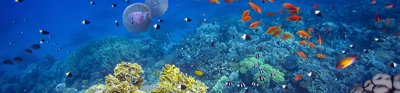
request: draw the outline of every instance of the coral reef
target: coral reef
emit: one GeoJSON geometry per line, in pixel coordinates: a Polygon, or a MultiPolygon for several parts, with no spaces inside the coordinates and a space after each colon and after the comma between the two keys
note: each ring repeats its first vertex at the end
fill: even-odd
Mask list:
{"type": "Polygon", "coordinates": [[[359,85],[354,87],[354,88],[350,90],[350,93],[386,93],[399,93],[400,91],[400,76],[399,74],[392,77],[391,75],[384,73],[380,73],[375,75],[369,80],[365,81],[363,85],[359,85]]]}
{"type": "MultiPolygon", "coordinates": [[[[63,69],[75,73],[74,78],[72,78],[71,82],[65,82],[69,85],[75,86],[79,89],[86,89],[87,86],[81,86],[82,81],[101,81],[106,74],[103,73],[112,73],[112,70],[116,64],[117,64],[121,61],[131,61],[135,60],[136,63],[142,64],[147,64],[152,65],[156,57],[149,57],[155,55],[156,56],[162,54],[162,52],[154,52],[157,51],[161,51],[157,47],[152,45],[159,44],[156,42],[145,38],[141,39],[137,39],[122,37],[109,37],[102,40],[92,42],[82,47],[75,52],[70,55],[67,59],[62,65],[64,65],[63,69]]],[[[88,82],[88,85],[99,83],[100,82],[88,82]]]]}
{"type": "MultiPolygon", "coordinates": [[[[122,92],[153,92],[157,93],[182,92],[200,92],[223,93],[246,92],[256,93],[273,92],[280,93],[284,92],[297,93],[340,93],[362,91],[373,91],[373,89],[387,91],[398,91],[399,75],[394,76],[392,85],[383,79],[383,83],[375,78],[389,78],[390,76],[381,74],[364,83],[365,79],[377,73],[398,74],[400,67],[389,67],[388,63],[394,63],[400,61],[399,36],[393,36],[374,30],[381,30],[380,27],[384,27],[383,22],[374,24],[370,27],[360,24],[331,20],[337,16],[326,16],[321,23],[318,19],[304,14],[315,15],[307,12],[302,12],[304,19],[297,23],[292,22],[285,24],[281,24],[286,20],[275,20],[267,24],[262,24],[255,29],[248,29],[248,24],[237,23],[235,19],[227,18],[217,18],[216,22],[203,22],[199,27],[189,34],[184,36],[182,42],[171,42],[161,31],[148,31],[140,35],[127,38],[111,37],[90,43],[70,55],[66,61],[59,61],[49,58],[49,61],[38,62],[29,66],[21,76],[0,74],[0,92],[35,93],[72,92],[85,89],[87,93],[122,92]],[[301,39],[295,33],[292,39],[284,40],[264,34],[265,28],[272,25],[281,25],[285,33],[294,33],[299,30],[310,27],[314,29],[310,39],[301,39]],[[336,69],[335,65],[338,59],[355,54],[358,58],[354,64],[345,69],[336,69]],[[315,43],[317,48],[311,48],[307,45],[299,45],[300,40],[315,43]],[[245,41],[239,37],[245,33],[251,36],[252,40],[245,41]],[[309,58],[302,60],[296,53],[301,50],[309,58]],[[357,87],[351,90],[351,86],[358,82],[362,82],[367,85],[357,87]],[[323,37],[322,46],[317,43],[318,33],[323,37]],[[64,77],[64,72],[71,72],[75,76],[68,78],[64,77]],[[302,80],[292,80],[298,74],[303,74],[302,80]],[[316,58],[317,53],[325,54],[326,58],[316,58]],[[133,61],[138,64],[124,63],[117,65],[121,61],[133,61]],[[242,88],[236,87],[241,83],[247,84],[242,88]],[[283,89],[281,85],[288,85],[289,89],[283,89]],[[260,86],[253,86],[251,82],[256,82],[260,86]],[[232,82],[232,86],[227,86],[226,82],[232,82]],[[112,73],[115,65],[114,75],[106,75],[112,73]],[[265,76],[265,80],[260,80],[261,76],[265,76]],[[307,76],[311,71],[314,76],[307,76]],[[379,41],[372,41],[376,37],[379,41]],[[208,86],[212,87],[208,92],[208,86]],[[355,46],[349,48],[350,44],[355,46]],[[148,34],[153,32],[158,34],[148,34]],[[157,40],[152,38],[157,36],[157,40]],[[94,85],[88,89],[89,85],[94,85]],[[105,82],[105,84],[97,84],[105,82]]],[[[328,15],[335,14],[342,17],[346,15],[333,9],[328,15]]],[[[371,23],[372,20],[360,20],[360,22],[371,23]]],[[[342,10],[346,13],[353,13],[349,10],[342,10]]],[[[259,20],[270,21],[267,17],[259,20]]],[[[357,19],[354,17],[346,17],[345,19],[357,19]]],[[[346,8],[351,6],[345,4],[346,8]]],[[[357,13],[356,15],[362,15],[362,13],[357,13]]],[[[388,29],[394,26],[390,25],[388,29]]]]}
{"type": "Polygon", "coordinates": [[[239,72],[242,73],[247,73],[250,69],[255,67],[256,66],[261,65],[263,62],[261,60],[254,57],[250,57],[252,58],[246,58],[240,62],[240,67],[239,72]]]}
{"type": "Polygon", "coordinates": [[[103,92],[107,91],[106,85],[101,84],[98,84],[94,85],[89,88],[85,90],[85,93],[105,93],[103,92]]]}
{"type": "Polygon", "coordinates": [[[261,76],[265,76],[268,79],[273,79],[271,80],[278,84],[282,84],[285,83],[284,73],[274,68],[268,64],[263,64],[258,68],[261,69],[265,70],[265,72],[257,72],[254,77],[253,79],[260,83],[261,84],[269,83],[269,80],[261,81],[259,81],[259,77],[261,76]]]}
{"type": "Polygon", "coordinates": [[[119,64],[118,63],[114,70],[114,75],[115,76],[111,75],[106,76],[106,84],[105,86],[100,84],[96,85],[93,86],[86,90],[85,93],[99,93],[97,92],[104,93],[117,93],[115,92],[122,93],[145,93],[139,90],[143,83],[144,83],[144,79],[139,75],[144,73],[143,72],[141,66],[136,63],[129,63],[123,62],[119,64]]]}
{"type": "Polygon", "coordinates": [[[237,89],[235,85],[230,86],[226,86],[226,84],[229,80],[230,81],[235,84],[240,83],[238,82],[242,82],[239,79],[239,72],[233,72],[227,77],[228,76],[223,76],[217,80],[213,87],[212,87],[210,91],[213,93],[225,93],[238,91],[238,87],[237,89]]]}
{"type": "Polygon", "coordinates": [[[160,81],[157,85],[157,87],[150,92],[155,93],[175,93],[179,92],[184,93],[191,92],[206,93],[208,88],[203,82],[196,80],[193,77],[186,75],[179,71],[179,68],[175,67],[175,65],[172,65],[166,64],[161,72],[160,81]]]}
{"type": "Polygon", "coordinates": [[[59,84],[55,87],[55,91],[58,92],[64,91],[65,87],[66,89],[66,84],[65,83],[61,83],[59,84]]]}
{"type": "MultiPolygon", "coordinates": [[[[117,93],[115,92],[122,93],[145,93],[139,89],[141,89],[144,82],[144,78],[140,76],[140,75],[144,73],[142,70],[141,66],[136,63],[130,63],[122,62],[115,67],[114,71],[114,75],[110,75],[106,76],[106,85],[101,84],[97,84],[85,90],[85,93],[117,93]]],[[[149,91],[150,89],[148,88],[155,88],[150,91],[153,93],[180,92],[195,92],[206,93],[208,88],[203,82],[194,79],[193,77],[186,75],[179,71],[179,68],[177,68],[173,65],[170,65],[166,64],[161,73],[160,81],[157,85],[156,87],[149,85],[151,86],[142,87],[146,89],[145,90],[149,91]]]]}

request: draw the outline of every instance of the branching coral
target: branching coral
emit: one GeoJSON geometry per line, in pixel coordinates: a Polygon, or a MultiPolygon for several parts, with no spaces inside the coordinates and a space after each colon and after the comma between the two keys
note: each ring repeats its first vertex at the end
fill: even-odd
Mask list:
{"type": "Polygon", "coordinates": [[[139,90],[143,83],[144,83],[144,79],[139,75],[144,73],[143,72],[141,66],[136,63],[130,63],[122,62],[115,67],[114,71],[114,75],[115,76],[111,75],[106,76],[106,84],[105,86],[100,84],[93,86],[85,91],[85,93],[94,93],[98,92],[102,93],[106,92],[107,93],[117,93],[115,92],[122,93],[141,93],[143,92],[139,90]]]}
{"type": "Polygon", "coordinates": [[[161,73],[160,80],[161,81],[157,84],[157,88],[153,89],[152,92],[153,93],[178,93],[176,92],[183,93],[193,92],[200,93],[206,93],[208,88],[203,82],[196,80],[192,77],[184,74],[179,71],[179,68],[178,68],[173,65],[167,65],[169,64],[165,65],[161,73]]]}

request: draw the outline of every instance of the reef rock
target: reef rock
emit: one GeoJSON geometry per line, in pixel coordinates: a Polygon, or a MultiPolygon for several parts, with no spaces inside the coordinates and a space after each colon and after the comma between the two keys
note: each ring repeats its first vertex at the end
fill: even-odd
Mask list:
{"type": "Polygon", "coordinates": [[[55,91],[58,92],[64,91],[65,87],[66,89],[66,84],[65,83],[61,83],[59,84],[55,87],[55,91]]]}

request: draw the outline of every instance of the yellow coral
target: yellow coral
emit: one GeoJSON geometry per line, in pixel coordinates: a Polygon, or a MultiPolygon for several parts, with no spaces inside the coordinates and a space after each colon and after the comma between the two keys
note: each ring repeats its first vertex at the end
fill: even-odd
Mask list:
{"type": "MultiPolygon", "coordinates": [[[[91,87],[84,92],[87,93],[145,93],[139,90],[142,85],[144,81],[144,79],[139,75],[143,73],[143,72],[139,64],[133,63],[127,63],[123,62],[123,63],[118,64],[114,70],[114,75],[110,75],[106,76],[106,85],[100,84],[91,87]]],[[[168,65],[167,63],[161,72],[160,81],[155,89],[151,90],[152,93],[189,93],[206,93],[208,88],[203,82],[196,80],[192,77],[184,74],[180,72],[178,68],[173,65],[168,65]]]]}
{"type": "Polygon", "coordinates": [[[152,93],[178,93],[176,92],[183,93],[194,93],[192,92],[201,93],[206,93],[208,88],[203,82],[196,80],[192,77],[184,74],[179,71],[179,68],[178,68],[173,65],[166,64],[162,71],[161,72],[160,81],[157,85],[157,88],[154,89],[153,88],[152,93]]]}
{"type": "Polygon", "coordinates": [[[84,92],[87,93],[94,93],[97,91],[93,91],[93,88],[97,88],[99,87],[97,86],[102,86],[105,88],[102,90],[97,92],[102,93],[144,93],[138,89],[142,86],[143,82],[144,84],[144,79],[139,75],[143,73],[141,66],[135,63],[130,63],[122,62],[115,67],[114,71],[114,75],[115,76],[111,75],[106,76],[106,84],[105,86],[100,84],[101,85],[96,85],[97,87],[94,87],[89,89],[84,92]]]}
{"type": "Polygon", "coordinates": [[[198,70],[197,70],[193,73],[198,76],[203,76],[203,72],[198,70]]]}

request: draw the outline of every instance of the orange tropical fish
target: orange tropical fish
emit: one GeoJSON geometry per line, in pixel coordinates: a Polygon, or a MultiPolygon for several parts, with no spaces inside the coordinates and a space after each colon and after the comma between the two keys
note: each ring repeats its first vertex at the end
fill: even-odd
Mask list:
{"type": "Polygon", "coordinates": [[[297,7],[290,3],[285,3],[284,2],[283,7],[288,9],[291,10],[296,10],[297,8],[297,7]]]}
{"type": "Polygon", "coordinates": [[[253,18],[250,16],[244,16],[246,17],[242,17],[242,22],[246,22],[251,20],[253,18]]]}
{"type": "Polygon", "coordinates": [[[286,10],[282,9],[281,8],[281,13],[284,14],[286,14],[286,10]]]}
{"type": "Polygon", "coordinates": [[[281,30],[277,30],[273,33],[272,37],[276,37],[280,35],[280,34],[284,32],[281,30]]]}
{"type": "Polygon", "coordinates": [[[342,69],[346,68],[355,62],[356,58],[355,56],[350,56],[352,57],[346,57],[342,59],[336,64],[336,68],[338,69],[342,69]]]}
{"type": "Polygon", "coordinates": [[[393,8],[393,4],[388,5],[384,7],[387,9],[392,9],[393,8]]]}
{"type": "Polygon", "coordinates": [[[321,46],[322,44],[322,39],[319,33],[318,34],[318,42],[321,46]]]}
{"type": "Polygon", "coordinates": [[[292,38],[292,34],[287,33],[283,35],[282,39],[285,40],[292,38]]]}
{"type": "Polygon", "coordinates": [[[378,14],[376,14],[376,20],[379,24],[380,22],[380,18],[378,14]]]}
{"type": "Polygon", "coordinates": [[[289,14],[298,14],[300,12],[296,10],[291,10],[290,9],[289,14]]]}
{"type": "Polygon", "coordinates": [[[303,30],[299,30],[296,34],[297,34],[301,37],[299,38],[306,38],[310,39],[311,37],[308,33],[303,30]]]}
{"type": "Polygon", "coordinates": [[[290,3],[284,3],[283,6],[284,7],[291,11],[292,14],[299,13],[300,9],[301,8],[297,7],[290,3]]]}
{"type": "Polygon", "coordinates": [[[308,33],[311,34],[313,30],[314,29],[310,27],[309,29],[308,27],[308,33]]]}
{"type": "Polygon", "coordinates": [[[245,10],[242,14],[242,16],[249,16],[250,14],[250,10],[245,10]]]}
{"type": "Polygon", "coordinates": [[[319,7],[318,4],[314,4],[313,8],[315,9],[313,10],[318,10],[319,7]]]}
{"type": "Polygon", "coordinates": [[[301,20],[302,18],[303,17],[296,15],[294,15],[287,18],[288,21],[293,21],[297,22],[301,20]]]}
{"type": "Polygon", "coordinates": [[[218,0],[209,0],[210,3],[213,3],[220,4],[220,1],[218,0]]]}
{"type": "Polygon", "coordinates": [[[302,45],[303,45],[307,44],[307,41],[303,40],[298,43],[302,45]]]}
{"type": "Polygon", "coordinates": [[[327,57],[322,54],[316,54],[317,57],[321,59],[325,59],[327,57]]]}
{"type": "Polygon", "coordinates": [[[272,34],[276,31],[281,29],[281,26],[271,26],[267,29],[266,33],[271,34],[272,34]]]}
{"type": "Polygon", "coordinates": [[[274,17],[276,16],[276,14],[272,12],[268,12],[267,15],[267,16],[274,17]]]}
{"type": "Polygon", "coordinates": [[[242,22],[246,22],[251,20],[252,18],[249,13],[250,13],[250,10],[245,10],[242,14],[242,22]]]}
{"type": "Polygon", "coordinates": [[[302,74],[297,74],[294,78],[295,81],[301,80],[303,78],[302,74]]]}
{"type": "Polygon", "coordinates": [[[298,56],[299,56],[304,59],[307,59],[307,57],[304,52],[300,52],[302,51],[298,52],[297,51],[298,56]]]}
{"type": "Polygon", "coordinates": [[[233,0],[223,0],[227,3],[233,3],[235,1],[233,0]]]}
{"type": "Polygon", "coordinates": [[[252,22],[249,27],[249,28],[253,28],[251,29],[258,27],[261,23],[261,21],[255,21],[257,22],[252,22]]]}
{"type": "Polygon", "coordinates": [[[316,45],[315,47],[314,43],[310,42],[308,42],[308,45],[313,48],[316,48],[316,45]]]}
{"type": "Polygon", "coordinates": [[[255,4],[250,1],[248,3],[252,9],[261,14],[262,12],[261,8],[255,4]]]}

